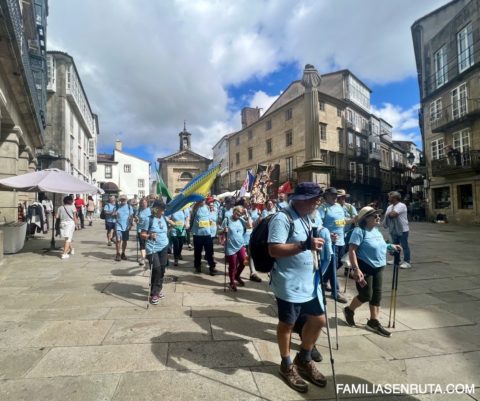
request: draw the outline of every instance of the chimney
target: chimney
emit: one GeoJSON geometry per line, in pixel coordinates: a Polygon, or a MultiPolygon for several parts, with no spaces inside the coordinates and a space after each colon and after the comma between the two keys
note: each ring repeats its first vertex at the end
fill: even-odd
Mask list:
{"type": "Polygon", "coordinates": [[[115,143],[115,149],[116,151],[120,151],[121,153],[122,149],[122,141],[117,139],[115,143]]]}
{"type": "Polygon", "coordinates": [[[259,120],[260,116],[260,110],[258,107],[254,108],[248,107],[244,107],[241,112],[241,116],[242,128],[243,129],[249,126],[259,120]]]}

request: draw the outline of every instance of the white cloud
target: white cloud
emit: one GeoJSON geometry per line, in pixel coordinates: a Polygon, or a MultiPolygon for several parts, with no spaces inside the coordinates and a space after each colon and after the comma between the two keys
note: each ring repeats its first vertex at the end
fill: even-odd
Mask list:
{"type": "Polygon", "coordinates": [[[249,103],[249,107],[257,107],[261,109],[261,115],[269,108],[278,97],[279,96],[270,96],[266,93],[263,91],[258,91],[254,93],[254,94],[251,98],[249,103]]]}
{"type": "MultiPolygon", "coordinates": [[[[128,0],[49,0],[48,50],[64,50],[74,57],[90,102],[99,119],[101,129],[100,144],[113,146],[114,138],[121,137],[127,147],[142,145],[155,156],[167,154],[178,149],[177,135],[185,120],[193,137],[194,151],[209,155],[211,146],[223,135],[240,127],[239,111],[233,109],[225,87],[237,86],[253,78],[261,79],[289,62],[302,66],[311,62],[323,73],[339,68],[348,68],[361,78],[374,83],[396,81],[415,74],[415,68],[410,29],[411,24],[418,18],[443,4],[445,0],[404,0],[395,2],[380,0],[345,0],[338,2],[327,0],[237,0],[194,0],[146,0],[139,2],[128,0]]],[[[246,104],[266,108],[275,96],[259,91],[246,97],[246,104]]],[[[413,127],[413,120],[402,118],[403,131],[413,127]]]]}
{"type": "Polygon", "coordinates": [[[407,108],[403,108],[400,106],[389,103],[384,103],[379,109],[372,105],[372,113],[382,118],[393,126],[393,140],[411,141],[415,142],[418,146],[421,146],[421,138],[418,125],[418,113],[419,105],[417,104],[407,108]],[[412,131],[412,129],[416,129],[416,131],[412,131]]]}

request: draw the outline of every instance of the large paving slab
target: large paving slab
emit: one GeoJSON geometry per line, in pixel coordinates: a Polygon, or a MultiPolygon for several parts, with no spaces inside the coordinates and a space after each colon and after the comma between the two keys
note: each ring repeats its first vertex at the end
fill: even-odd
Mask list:
{"type": "Polygon", "coordinates": [[[20,349],[0,349],[0,379],[9,379],[23,377],[32,367],[36,365],[41,358],[50,350],[46,348],[24,348],[20,349]]]}
{"type": "Polygon", "coordinates": [[[63,401],[67,400],[72,401],[104,401],[111,400],[117,387],[119,380],[119,375],[96,375],[92,376],[61,377],[11,380],[0,382],[0,399],[3,401],[30,401],[34,400],[63,401]]]}
{"type": "Polygon", "coordinates": [[[53,349],[28,373],[28,377],[79,376],[93,374],[105,374],[144,371],[164,370],[166,365],[167,357],[168,344],[160,344],[140,344],[112,345],[81,347],[58,347],[53,349]]]}

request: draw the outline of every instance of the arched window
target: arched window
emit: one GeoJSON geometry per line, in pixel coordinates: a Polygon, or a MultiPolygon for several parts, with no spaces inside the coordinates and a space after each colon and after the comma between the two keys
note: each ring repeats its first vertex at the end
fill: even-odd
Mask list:
{"type": "Polygon", "coordinates": [[[187,172],[183,172],[180,177],[181,180],[191,180],[193,177],[191,173],[187,172]]]}

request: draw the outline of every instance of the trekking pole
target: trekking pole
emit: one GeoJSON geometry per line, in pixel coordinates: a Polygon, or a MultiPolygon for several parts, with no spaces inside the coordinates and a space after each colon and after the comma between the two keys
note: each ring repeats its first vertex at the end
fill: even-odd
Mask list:
{"type": "Polygon", "coordinates": [[[347,289],[348,279],[349,281],[352,266],[351,265],[350,261],[349,260],[346,262],[348,266],[346,280],[345,278],[344,293],[346,293],[347,289]]]}
{"type": "Polygon", "coordinates": [[[149,300],[151,292],[152,282],[152,269],[153,255],[152,258],[152,262],[148,257],[149,265],[149,285],[147,297],[147,305],[146,309],[148,310],[149,306],[149,300]]]}
{"type": "Polygon", "coordinates": [[[138,258],[139,242],[139,234],[137,230],[136,241],[136,258],[138,264],[138,258]]]}
{"type": "Polygon", "coordinates": [[[400,254],[397,250],[394,254],[394,261],[392,278],[392,282],[390,302],[389,318],[388,327],[389,328],[391,327],[392,315],[392,311],[393,313],[393,327],[395,327],[395,314],[394,310],[396,307],[396,295],[398,275],[399,266],[400,254]]]}
{"type": "Polygon", "coordinates": [[[393,323],[392,328],[395,328],[396,315],[397,295],[398,284],[400,264],[400,252],[397,252],[394,256],[394,265],[395,283],[395,287],[394,289],[395,293],[393,305],[393,323]]]}
{"type": "Polygon", "coordinates": [[[227,256],[226,252],[227,248],[227,240],[228,234],[226,231],[224,234],[224,292],[226,292],[227,282],[227,256]]]}
{"type": "Polygon", "coordinates": [[[337,245],[333,244],[333,253],[332,258],[333,270],[332,275],[333,273],[332,294],[335,293],[334,301],[335,315],[335,321],[336,343],[336,350],[339,350],[338,335],[338,321],[337,302],[337,298],[338,294],[337,289],[337,274],[336,276],[337,262],[336,246],[337,245]]]}
{"type": "Polygon", "coordinates": [[[319,274],[320,280],[323,299],[326,324],[327,335],[329,351],[330,360],[331,364],[333,381],[336,401],[340,400],[339,399],[337,391],[336,377],[334,365],[334,361],[332,349],[330,333],[328,317],[327,310],[326,293],[325,288],[325,283],[323,282],[321,270],[319,270],[319,274]]]}

